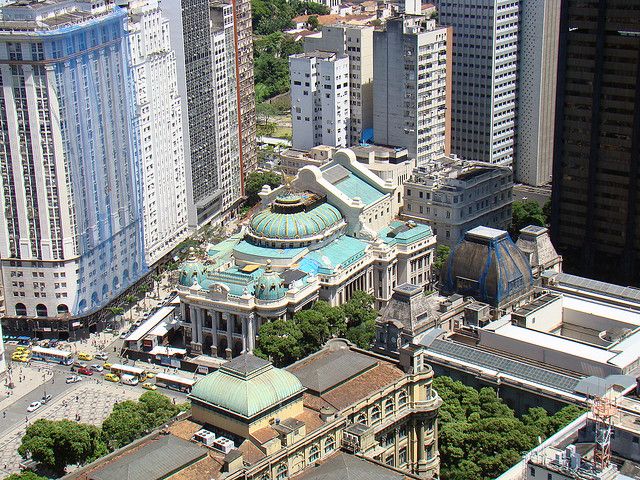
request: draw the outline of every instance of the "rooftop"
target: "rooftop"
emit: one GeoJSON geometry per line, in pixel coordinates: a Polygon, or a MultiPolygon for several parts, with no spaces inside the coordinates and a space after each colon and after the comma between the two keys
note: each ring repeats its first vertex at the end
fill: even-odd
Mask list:
{"type": "Polygon", "coordinates": [[[373,185],[359,178],[356,174],[339,164],[335,163],[320,167],[323,172],[324,178],[331,183],[341,192],[350,198],[358,198],[366,205],[370,205],[375,203],[385,197],[386,193],[378,189],[373,185]]]}
{"type": "Polygon", "coordinates": [[[470,238],[485,240],[496,240],[503,237],[507,235],[506,231],[484,226],[480,226],[470,230],[466,232],[465,237],[470,238]]]}
{"type": "Polygon", "coordinates": [[[408,477],[404,474],[398,472],[364,459],[347,454],[343,452],[338,452],[314,468],[306,470],[299,476],[295,479],[304,480],[402,480],[408,477]]]}

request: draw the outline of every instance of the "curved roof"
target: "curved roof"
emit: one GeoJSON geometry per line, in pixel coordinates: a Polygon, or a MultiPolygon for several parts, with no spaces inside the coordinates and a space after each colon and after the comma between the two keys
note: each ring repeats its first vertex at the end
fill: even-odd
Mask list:
{"type": "Polygon", "coordinates": [[[343,217],[337,208],[325,202],[306,210],[301,197],[294,195],[287,195],[277,198],[271,206],[255,215],[250,222],[251,233],[257,237],[280,239],[301,239],[318,235],[328,228],[341,221],[343,217]]]}
{"type": "Polygon", "coordinates": [[[198,400],[236,415],[249,419],[264,411],[269,409],[302,392],[304,388],[296,376],[284,370],[274,368],[272,363],[249,354],[244,354],[223,365],[220,369],[207,375],[195,384],[189,397],[198,400]]]}
{"type": "Polygon", "coordinates": [[[190,287],[194,284],[194,280],[199,282],[201,276],[204,270],[203,264],[193,259],[189,259],[181,265],[180,277],[179,282],[181,285],[190,287]]]}
{"type": "Polygon", "coordinates": [[[472,296],[477,299],[497,307],[531,289],[533,284],[533,277],[529,263],[526,257],[515,245],[506,231],[497,230],[484,227],[478,227],[467,232],[462,242],[457,245],[449,256],[442,272],[442,290],[447,294],[456,293],[472,296]]]}
{"type": "Polygon", "coordinates": [[[260,277],[258,279],[255,285],[255,298],[262,300],[277,300],[282,298],[286,295],[286,290],[283,279],[277,272],[267,271],[260,277]]]}

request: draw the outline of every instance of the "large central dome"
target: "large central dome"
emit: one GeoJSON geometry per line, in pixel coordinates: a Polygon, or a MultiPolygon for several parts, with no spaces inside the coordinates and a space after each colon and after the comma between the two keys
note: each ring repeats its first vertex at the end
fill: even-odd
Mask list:
{"type": "Polygon", "coordinates": [[[301,194],[289,194],[277,197],[269,207],[254,216],[250,222],[249,235],[258,243],[272,240],[279,241],[291,241],[295,243],[306,240],[321,239],[332,232],[333,228],[344,222],[339,210],[316,195],[311,193],[303,193],[301,194]]]}

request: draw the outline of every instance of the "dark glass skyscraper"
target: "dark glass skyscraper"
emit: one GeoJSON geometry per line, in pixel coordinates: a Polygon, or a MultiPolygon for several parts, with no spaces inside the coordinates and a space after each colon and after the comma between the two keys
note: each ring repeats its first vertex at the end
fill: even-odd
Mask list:
{"type": "Polygon", "coordinates": [[[638,258],[640,251],[640,184],[638,180],[640,161],[640,2],[625,0],[564,0],[562,7],[557,91],[556,142],[554,156],[552,232],[556,246],[564,255],[567,269],[613,281],[637,284],[640,277],[638,258]]]}

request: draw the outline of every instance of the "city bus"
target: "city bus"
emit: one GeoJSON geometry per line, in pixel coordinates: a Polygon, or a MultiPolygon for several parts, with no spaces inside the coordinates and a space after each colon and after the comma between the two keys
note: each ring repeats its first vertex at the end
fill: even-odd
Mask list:
{"type": "Polygon", "coordinates": [[[160,373],[158,373],[155,378],[156,384],[158,387],[162,387],[179,391],[181,392],[190,393],[193,386],[196,382],[196,380],[182,377],[175,375],[160,373]]]}
{"type": "Polygon", "coordinates": [[[119,364],[113,364],[110,368],[111,372],[121,377],[124,375],[130,375],[136,377],[139,381],[143,381],[146,379],[145,370],[142,368],[130,366],[119,364]]]}
{"type": "Polygon", "coordinates": [[[31,355],[32,360],[38,360],[55,363],[58,363],[62,365],[72,365],[74,361],[73,354],[68,351],[52,348],[47,348],[36,346],[32,348],[31,355]]]}

